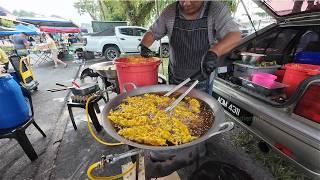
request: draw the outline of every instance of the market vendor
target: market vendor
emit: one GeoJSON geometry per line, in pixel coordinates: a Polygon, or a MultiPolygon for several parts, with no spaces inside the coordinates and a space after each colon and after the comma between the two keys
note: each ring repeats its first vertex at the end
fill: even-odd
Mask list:
{"type": "Polygon", "coordinates": [[[13,37],[13,41],[15,50],[18,55],[24,56],[29,54],[28,51],[29,47],[30,49],[30,44],[28,40],[27,39],[27,35],[25,33],[21,33],[17,35],[14,35],[13,37]]]}
{"type": "Polygon", "coordinates": [[[0,47],[0,65],[4,65],[4,70],[7,71],[8,70],[9,62],[8,56],[6,55],[5,51],[3,51],[0,47]]]}
{"type": "MultiPolygon", "coordinates": [[[[210,88],[212,91],[212,82],[214,71],[221,63],[219,57],[225,54],[235,47],[240,40],[241,36],[238,26],[233,20],[228,9],[223,3],[216,1],[202,1],[180,0],[169,5],[162,13],[145,34],[141,42],[140,54],[144,57],[149,57],[154,55],[149,48],[155,40],[159,40],[167,34],[170,40],[169,73],[169,80],[170,84],[178,84],[189,77],[200,72],[197,78],[201,80],[196,87],[199,89],[210,93],[210,88]]],[[[145,156],[151,160],[146,162],[145,167],[147,168],[146,172],[152,177],[161,177],[169,174],[176,170],[185,166],[193,162],[198,158],[204,156],[206,151],[205,144],[202,144],[176,152],[156,153],[152,152],[145,156]]]]}
{"type": "Polygon", "coordinates": [[[209,85],[208,77],[212,70],[221,63],[219,61],[219,57],[230,51],[239,41],[241,37],[238,26],[233,20],[228,9],[223,3],[216,1],[201,1],[181,0],[171,4],[167,7],[165,9],[157,20],[153,24],[143,38],[140,45],[141,47],[141,56],[148,57],[152,55],[152,52],[149,48],[155,40],[159,40],[167,34],[170,40],[169,75],[169,80],[170,84],[178,84],[198,71],[199,71],[202,66],[202,73],[207,80],[202,81],[198,84],[197,88],[208,91],[209,85]]]}

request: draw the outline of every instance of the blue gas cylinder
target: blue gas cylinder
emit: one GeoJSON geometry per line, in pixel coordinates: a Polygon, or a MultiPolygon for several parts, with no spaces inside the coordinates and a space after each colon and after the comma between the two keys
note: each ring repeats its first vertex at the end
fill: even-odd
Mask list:
{"type": "Polygon", "coordinates": [[[25,99],[23,95],[20,87],[17,82],[13,79],[11,75],[7,74],[2,74],[4,75],[0,75],[0,129],[4,129],[13,128],[18,126],[24,123],[24,122],[28,120],[29,114],[29,108],[25,99]]]}

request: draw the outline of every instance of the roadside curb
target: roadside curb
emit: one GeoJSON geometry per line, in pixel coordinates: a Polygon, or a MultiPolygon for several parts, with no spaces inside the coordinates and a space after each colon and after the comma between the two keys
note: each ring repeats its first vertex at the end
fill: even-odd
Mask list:
{"type": "MultiPolygon", "coordinates": [[[[40,165],[35,176],[35,179],[39,179],[43,180],[51,178],[52,170],[55,166],[55,162],[58,154],[59,148],[63,139],[63,136],[67,125],[69,121],[68,120],[69,115],[65,108],[68,99],[70,96],[71,92],[70,89],[65,97],[65,100],[63,105],[59,113],[58,118],[58,119],[55,125],[55,129],[53,131],[50,142],[49,142],[45,152],[46,153],[41,156],[45,156],[40,165]]],[[[82,69],[83,65],[80,65],[73,79],[76,79],[79,75],[81,69],[82,69]]]]}

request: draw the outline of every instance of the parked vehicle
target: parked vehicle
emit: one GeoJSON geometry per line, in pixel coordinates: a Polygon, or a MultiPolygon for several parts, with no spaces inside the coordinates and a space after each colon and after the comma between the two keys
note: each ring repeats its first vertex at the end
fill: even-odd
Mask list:
{"type": "MultiPolygon", "coordinates": [[[[139,53],[138,45],[139,45],[142,38],[147,29],[142,27],[134,26],[116,26],[118,27],[108,29],[104,31],[86,36],[86,40],[85,51],[91,51],[100,53],[105,56],[107,60],[111,61],[120,56],[121,53],[139,53]]],[[[166,37],[161,40],[162,54],[163,57],[169,57],[169,41],[167,37],[166,37]]],[[[160,53],[160,41],[155,41],[150,48],[150,49],[156,53],[160,53]]]]}
{"type": "Polygon", "coordinates": [[[92,21],[91,24],[91,28],[92,26],[93,33],[100,32],[108,29],[113,28],[117,26],[127,26],[128,24],[128,22],[124,21],[92,21]]]}
{"type": "MultiPolygon", "coordinates": [[[[310,51],[319,55],[320,51],[320,9],[318,5],[314,3],[313,7],[307,7],[309,1],[302,1],[301,6],[291,0],[285,0],[281,1],[257,1],[255,2],[278,21],[242,39],[242,42],[228,54],[223,57],[226,63],[219,69],[219,73],[214,83],[213,94],[223,106],[230,117],[247,130],[255,135],[285,157],[314,176],[320,177],[320,99],[320,75],[315,75],[320,73],[319,59],[313,59],[314,65],[299,64],[296,60],[298,51],[306,52],[310,51]],[[260,72],[277,75],[275,84],[282,86],[277,89],[259,85],[251,81],[251,76],[256,72],[260,72]],[[258,54],[263,54],[264,61],[260,62],[253,61],[251,65],[250,61],[244,62],[247,58],[242,58],[244,52],[248,52],[258,54]],[[285,80],[286,76],[290,77],[290,80],[285,80]],[[296,68],[296,73],[290,72],[296,68]],[[281,70],[281,66],[285,68],[281,70]]],[[[262,81],[265,83],[273,81],[272,76],[271,79],[262,81]]]]}

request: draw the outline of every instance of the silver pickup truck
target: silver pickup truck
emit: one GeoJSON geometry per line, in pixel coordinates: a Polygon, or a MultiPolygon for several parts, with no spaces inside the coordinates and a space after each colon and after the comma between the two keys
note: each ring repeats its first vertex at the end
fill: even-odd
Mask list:
{"type": "MultiPolygon", "coordinates": [[[[97,52],[104,55],[107,60],[111,61],[120,56],[121,53],[139,53],[138,46],[144,34],[148,30],[144,28],[136,26],[119,26],[97,33],[85,37],[86,39],[85,51],[97,52]]],[[[164,37],[161,41],[162,57],[169,57],[169,41],[167,37],[164,37]]],[[[156,53],[160,53],[160,41],[155,41],[150,48],[150,49],[156,53]]]]}

